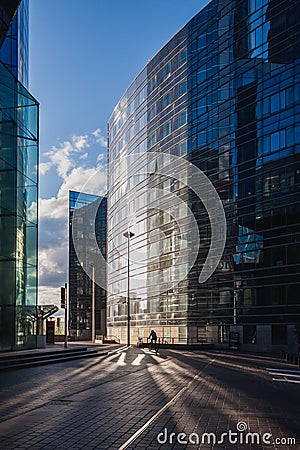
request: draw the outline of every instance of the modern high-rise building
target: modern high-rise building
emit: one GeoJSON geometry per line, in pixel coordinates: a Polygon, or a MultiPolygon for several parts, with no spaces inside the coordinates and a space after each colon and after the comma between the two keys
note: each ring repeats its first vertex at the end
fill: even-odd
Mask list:
{"type": "Polygon", "coordinates": [[[108,235],[108,334],[126,342],[128,282],[130,303],[131,340],[148,336],[151,328],[155,328],[159,337],[168,342],[181,343],[213,342],[221,346],[227,346],[230,332],[238,333],[241,348],[245,350],[270,351],[298,347],[294,325],[300,322],[300,199],[299,194],[300,172],[300,0],[212,0],[152,58],[126,91],[115,108],[109,120],[108,235]],[[191,162],[209,178],[222,201],[227,223],[227,238],[223,255],[213,274],[204,282],[198,281],[211,245],[212,224],[204,204],[189,187],[189,172],[179,158],[176,170],[162,172],[151,156],[144,158],[150,152],[164,154],[163,165],[168,168],[168,154],[191,162]],[[197,223],[200,239],[198,255],[192,268],[185,276],[192,245],[187,236],[192,225],[189,209],[197,223]],[[170,204],[162,211],[150,205],[159,190],[170,193],[170,204]],[[181,200],[177,213],[184,223],[180,228],[172,211],[173,199],[181,200]],[[128,243],[124,234],[124,223],[133,235],[128,243]],[[156,260],[150,254],[154,244],[159,251],[156,260]],[[187,257],[178,259],[179,251],[185,252],[187,257]]]}
{"type": "Polygon", "coordinates": [[[106,336],[106,293],[105,286],[99,286],[97,283],[97,278],[99,271],[103,271],[103,280],[106,276],[106,267],[100,264],[97,258],[94,260],[93,256],[95,248],[95,238],[98,249],[105,259],[106,255],[106,228],[107,198],[80,192],[70,191],[69,194],[69,325],[70,337],[75,340],[88,340],[92,339],[93,296],[94,298],[94,313],[95,335],[106,336]],[[96,213],[94,219],[94,228],[90,231],[91,215],[96,207],[96,213]],[[80,231],[74,230],[74,210],[76,213],[76,220],[80,227],[80,231]],[[77,254],[74,244],[79,238],[80,255],[77,254]]]}
{"type": "Polygon", "coordinates": [[[1,1],[0,12],[0,350],[9,350],[33,348],[38,346],[37,329],[37,218],[38,196],[38,103],[25,87],[28,80],[28,0],[16,1],[1,1]]]}
{"type": "MultiPolygon", "coordinates": [[[[29,0],[15,1],[14,0],[9,2],[7,0],[1,3],[20,4],[15,14],[12,22],[5,36],[5,38],[0,50],[0,59],[15,77],[28,89],[29,75],[29,38],[28,40],[29,32],[29,0]]],[[[4,7],[2,11],[6,8],[4,7]]]]}

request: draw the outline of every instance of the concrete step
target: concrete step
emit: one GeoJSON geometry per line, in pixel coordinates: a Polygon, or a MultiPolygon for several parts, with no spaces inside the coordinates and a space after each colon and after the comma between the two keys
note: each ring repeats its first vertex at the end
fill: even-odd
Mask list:
{"type": "Polygon", "coordinates": [[[45,349],[39,350],[35,350],[12,352],[0,355],[0,366],[2,361],[10,361],[22,359],[29,359],[42,356],[50,356],[60,354],[67,355],[65,354],[75,353],[77,354],[78,352],[87,351],[88,347],[80,347],[76,348],[72,348],[55,350],[49,350],[45,349]]]}
{"type": "Polygon", "coordinates": [[[1,357],[0,364],[0,371],[3,371],[19,369],[57,363],[65,362],[83,358],[88,358],[107,355],[109,353],[106,351],[100,351],[97,349],[89,349],[91,350],[85,349],[63,350],[52,352],[39,353],[32,355],[27,354],[23,356],[15,357],[8,359],[2,360],[3,357],[1,357]]]}

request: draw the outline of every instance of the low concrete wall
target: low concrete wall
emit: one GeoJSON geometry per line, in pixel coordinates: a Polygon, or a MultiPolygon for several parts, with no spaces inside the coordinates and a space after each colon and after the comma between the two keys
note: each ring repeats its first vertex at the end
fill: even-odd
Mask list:
{"type": "MultiPolygon", "coordinates": [[[[239,333],[239,338],[240,346],[238,350],[248,352],[271,353],[278,354],[282,351],[287,351],[293,353],[298,352],[298,345],[296,336],[294,330],[294,325],[287,325],[287,344],[273,345],[272,342],[272,325],[264,324],[256,324],[256,344],[243,344],[243,325],[230,325],[230,331],[239,333]]],[[[210,326],[215,329],[210,332],[214,337],[214,343],[216,348],[225,348],[226,344],[221,344],[217,342],[218,337],[217,330],[217,326],[210,326]]]]}
{"type": "Polygon", "coordinates": [[[37,338],[37,348],[46,348],[46,335],[38,335],[37,338]]]}

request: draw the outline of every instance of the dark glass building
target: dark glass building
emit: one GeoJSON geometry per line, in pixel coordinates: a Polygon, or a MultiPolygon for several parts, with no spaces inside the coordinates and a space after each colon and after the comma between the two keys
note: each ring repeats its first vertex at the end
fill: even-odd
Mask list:
{"type": "Polygon", "coordinates": [[[0,250],[0,350],[10,350],[32,348],[39,346],[36,323],[37,313],[37,218],[38,196],[38,104],[21,82],[27,80],[28,57],[27,50],[27,22],[28,18],[27,1],[22,1],[17,11],[20,2],[10,1],[2,1],[0,9],[0,114],[0,250]]]}
{"type": "MultiPolygon", "coordinates": [[[[212,0],[154,56],[123,95],[109,121],[109,154],[108,239],[108,334],[126,340],[126,304],[119,300],[126,297],[127,279],[126,241],[122,236],[122,222],[130,212],[130,201],[139,214],[132,215],[131,229],[135,236],[131,240],[132,251],[142,251],[149,256],[149,244],[156,232],[156,244],[161,247],[159,260],[154,262],[148,257],[141,263],[131,262],[130,283],[132,334],[133,342],[139,337],[147,337],[151,328],[155,328],[159,337],[169,342],[213,342],[221,346],[228,345],[229,331],[239,333],[241,349],[257,351],[277,351],[284,348],[296,349],[295,324],[300,322],[300,209],[299,198],[300,162],[300,0],[212,0]],[[183,169],[180,183],[169,173],[168,177],[156,174],[158,168],[142,171],[137,158],[136,165],[126,165],[126,155],[141,155],[141,163],[148,151],[174,155],[185,158],[204,172],[212,182],[222,201],[227,221],[227,239],[223,256],[212,276],[205,283],[199,283],[199,277],[211,242],[211,224],[202,203],[188,187],[188,173],[183,169]],[[171,214],[149,207],[142,213],[145,186],[166,190],[184,201],[179,215],[186,218],[186,231],[192,223],[188,220],[187,207],[191,210],[198,225],[201,242],[196,262],[185,278],[180,277],[186,267],[175,263],[179,240],[185,237],[179,234],[171,214]],[[176,287],[168,288],[170,276],[181,281],[176,287]],[[137,282],[142,275],[145,280],[144,284],[137,282]]],[[[190,246],[185,242],[187,255],[190,246]]]]}
{"type": "MultiPolygon", "coordinates": [[[[29,33],[29,0],[21,0],[20,4],[12,22],[5,36],[5,38],[0,50],[0,59],[15,77],[28,89],[29,67],[28,63],[29,61],[29,41],[28,37],[29,33]]],[[[9,3],[14,3],[14,0],[13,1],[9,3]]]]}
{"type": "Polygon", "coordinates": [[[92,339],[92,312],[93,288],[94,292],[95,309],[94,310],[95,336],[99,335],[106,336],[106,290],[93,282],[93,277],[90,277],[83,268],[93,265],[94,273],[94,279],[96,279],[98,270],[105,270],[105,267],[101,267],[92,259],[94,241],[93,238],[95,234],[98,247],[105,259],[106,256],[106,229],[107,199],[92,195],[74,191],[70,191],[69,196],[69,324],[70,338],[79,340],[92,339]],[[79,260],[74,244],[73,227],[73,221],[74,211],[76,208],[76,219],[80,224],[84,233],[88,229],[90,220],[90,214],[96,204],[97,210],[95,221],[94,234],[87,232],[80,243],[85,247],[80,249],[84,256],[84,260],[79,260]],[[99,200],[100,204],[98,209],[99,200]]]}

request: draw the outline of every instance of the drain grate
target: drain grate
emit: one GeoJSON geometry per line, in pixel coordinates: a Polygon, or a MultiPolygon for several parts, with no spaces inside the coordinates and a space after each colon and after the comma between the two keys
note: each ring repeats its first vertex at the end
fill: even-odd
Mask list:
{"type": "Polygon", "coordinates": [[[58,399],[56,399],[49,402],[51,404],[55,404],[68,405],[74,403],[74,400],[58,399]]]}

